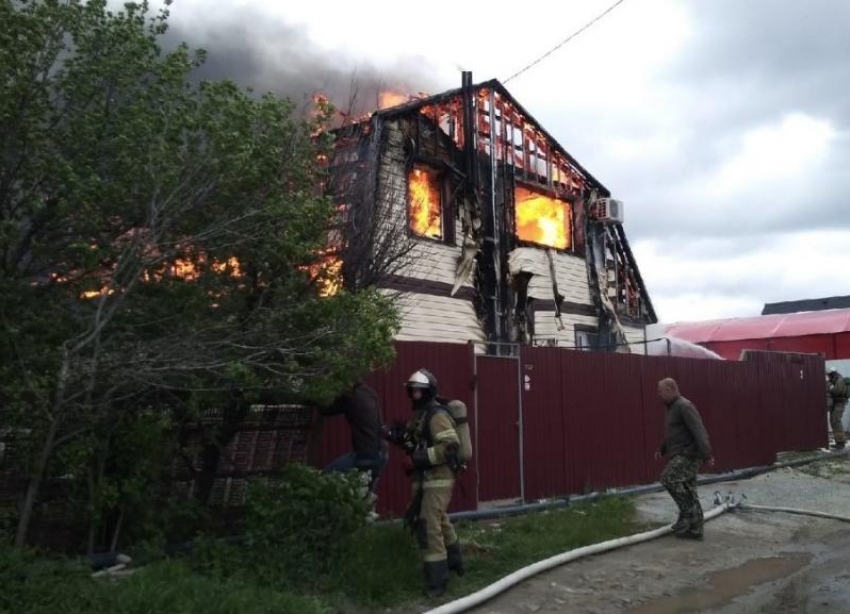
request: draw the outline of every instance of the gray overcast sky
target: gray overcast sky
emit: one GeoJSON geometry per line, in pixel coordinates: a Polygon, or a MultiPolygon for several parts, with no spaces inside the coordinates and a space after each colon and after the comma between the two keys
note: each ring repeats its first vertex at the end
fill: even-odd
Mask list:
{"type": "MultiPolygon", "coordinates": [[[[756,315],[764,302],[850,293],[850,2],[841,0],[627,0],[607,17],[507,87],[577,159],[626,203],[626,229],[662,321],[756,315]]],[[[571,0],[567,2],[490,2],[433,0],[427,3],[337,1],[176,0],[172,7],[172,36],[209,50],[208,74],[298,97],[322,90],[346,100],[354,73],[363,99],[372,96],[378,86],[433,94],[460,84],[460,69],[472,70],[476,81],[509,76],[609,6],[614,0],[571,0]]]]}

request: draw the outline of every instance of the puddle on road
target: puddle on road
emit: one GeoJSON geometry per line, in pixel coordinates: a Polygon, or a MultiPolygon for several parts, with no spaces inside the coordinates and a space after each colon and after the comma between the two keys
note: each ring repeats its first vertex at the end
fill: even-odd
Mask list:
{"type": "Polygon", "coordinates": [[[716,571],[709,575],[709,582],[707,586],[687,588],[674,595],[651,601],[629,610],[626,614],[688,614],[724,604],[736,597],[745,594],[753,587],[759,584],[787,577],[799,570],[809,563],[812,557],[810,553],[799,553],[785,556],[754,559],[734,568],[716,571]]]}

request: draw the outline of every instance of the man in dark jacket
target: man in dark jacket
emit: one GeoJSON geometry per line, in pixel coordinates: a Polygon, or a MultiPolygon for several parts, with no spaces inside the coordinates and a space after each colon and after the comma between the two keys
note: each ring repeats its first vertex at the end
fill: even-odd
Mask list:
{"type": "Polygon", "coordinates": [[[325,472],[343,472],[355,469],[370,475],[370,491],[374,490],[381,472],[387,463],[388,453],[386,442],[382,439],[382,421],[377,393],[370,387],[358,381],[349,389],[338,395],[330,405],[320,409],[323,416],[344,415],[351,431],[352,451],[335,460],[325,468],[325,472]]]}
{"type": "Polygon", "coordinates": [[[656,453],[656,458],[671,457],[661,476],[661,482],[679,508],[679,518],[673,526],[674,534],[680,537],[703,539],[703,513],[700,503],[696,484],[698,468],[703,461],[708,461],[710,467],[714,465],[709,439],[699,413],[693,403],[681,396],[676,382],[671,378],[665,378],[658,383],[658,395],[666,407],[665,432],[664,442],[656,453]]]}

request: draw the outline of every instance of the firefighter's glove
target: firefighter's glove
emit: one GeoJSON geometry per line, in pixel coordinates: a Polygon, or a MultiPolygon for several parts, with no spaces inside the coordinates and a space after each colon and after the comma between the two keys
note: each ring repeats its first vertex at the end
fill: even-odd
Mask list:
{"type": "Polygon", "coordinates": [[[428,453],[428,449],[424,447],[420,447],[415,449],[411,457],[414,468],[420,470],[426,469],[431,466],[428,453]]]}
{"type": "Polygon", "coordinates": [[[398,445],[405,435],[406,425],[402,422],[395,422],[391,425],[385,425],[383,429],[386,438],[391,442],[398,445]]]}
{"type": "Polygon", "coordinates": [[[402,448],[410,455],[413,451],[415,446],[410,439],[410,435],[408,431],[407,426],[404,422],[397,422],[387,428],[387,426],[383,427],[382,432],[385,438],[392,443],[402,448]]]}

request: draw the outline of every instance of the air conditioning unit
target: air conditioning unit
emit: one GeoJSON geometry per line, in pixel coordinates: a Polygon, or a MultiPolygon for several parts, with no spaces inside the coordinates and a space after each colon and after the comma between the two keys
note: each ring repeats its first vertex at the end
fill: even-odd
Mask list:
{"type": "Polygon", "coordinates": [[[593,208],[592,216],[597,220],[609,223],[623,223],[624,219],[624,213],[623,209],[624,205],[622,201],[610,198],[603,198],[595,201],[593,208]]]}

